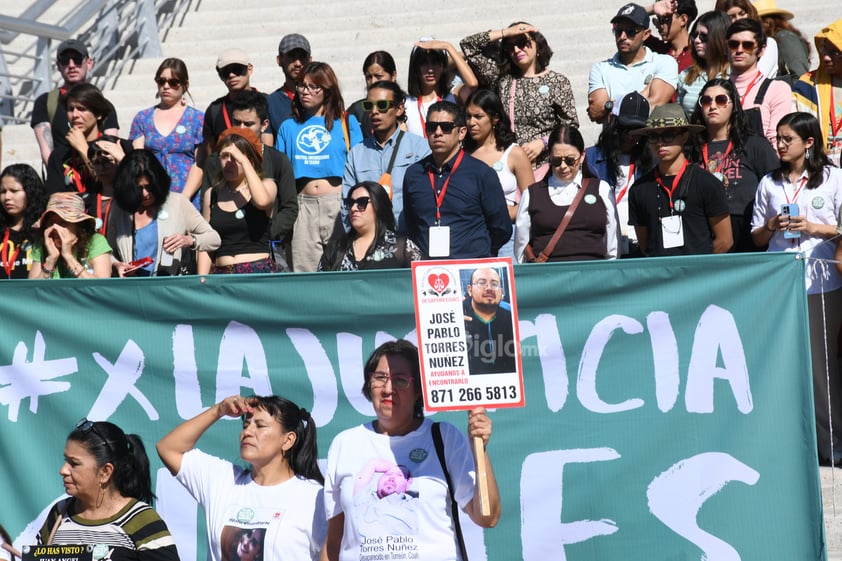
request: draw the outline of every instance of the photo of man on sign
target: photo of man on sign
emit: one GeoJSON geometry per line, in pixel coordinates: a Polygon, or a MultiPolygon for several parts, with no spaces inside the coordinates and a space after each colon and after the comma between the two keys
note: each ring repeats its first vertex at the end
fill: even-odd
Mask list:
{"type": "Polygon", "coordinates": [[[514,341],[513,319],[508,303],[504,301],[505,290],[500,273],[494,268],[479,268],[472,271],[467,286],[467,296],[464,302],[465,327],[467,344],[469,369],[471,374],[489,374],[510,373],[516,371],[516,353],[514,341]]]}

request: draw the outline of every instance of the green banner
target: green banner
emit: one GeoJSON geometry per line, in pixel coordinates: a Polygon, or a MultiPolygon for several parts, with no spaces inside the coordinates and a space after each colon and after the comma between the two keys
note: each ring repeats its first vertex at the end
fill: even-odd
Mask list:
{"type": "MultiPolygon", "coordinates": [[[[826,557],[816,456],[802,260],[788,253],[586,263],[526,265],[515,268],[527,407],[491,411],[495,429],[488,449],[504,499],[501,523],[492,530],[466,529],[473,560],[577,561],[705,559],[709,561],[775,559],[821,560],[826,557]]],[[[336,433],[374,417],[361,391],[363,361],[378,344],[398,336],[415,340],[410,271],[401,271],[83,281],[10,281],[3,283],[0,304],[0,493],[4,506],[0,519],[19,546],[30,542],[42,511],[62,494],[60,469],[65,438],[80,417],[111,421],[143,436],[153,464],[159,511],[171,527],[184,561],[205,558],[205,529],[197,506],[162,468],[153,444],[174,426],[228,395],[280,393],[310,410],[318,426],[322,457],[336,433]]],[[[203,450],[236,461],[239,422],[219,421],[198,443],[203,450]]],[[[465,412],[434,415],[465,429],[465,412]]]]}

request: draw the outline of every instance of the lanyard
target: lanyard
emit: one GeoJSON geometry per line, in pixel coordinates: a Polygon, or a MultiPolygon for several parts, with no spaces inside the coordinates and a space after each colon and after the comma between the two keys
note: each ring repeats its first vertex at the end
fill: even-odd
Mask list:
{"type": "Polygon", "coordinates": [[[222,104],[222,111],[223,117],[226,127],[226,129],[232,127],[225,101],[223,101],[222,104]]]}
{"type": "MultiPolygon", "coordinates": [[[[426,126],[426,122],[423,114],[423,110],[422,106],[423,102],[421,97],[417,97],[417,108],[421,125],[421,127],[424,138],[427,138],[426,126]]],[[[437,95],[436,102],[441,101],[441,97],[437,95]]]]}
{"type": "Polygon", "coordinates": [[[459,166],[464,155],[464,150],[460,149],[459,154],[446,179],[443,185],[440,193],[436,194],[435,179],[431,168],[429,171],[429,177],[432,189],[436,202],[436,225],[440,224],[441,219],[440,214],[440,208],[443,202],[450,179],[459,166]]]}
{"type": "Polygon", "coordinates": [[[792,200],[791,201],[786,191],[784,186],[784,192],[787,202],[788,203],[797,202],[800,192],[807,181],[808,177],[806,176],[801,178],[798,182],[799,183],[794,193],[792,200]]]}
{"type": "Polygon", "coordinates": [[[721,170],[727,158],[731,151],[733,146],[731,141],[729,140],[725,153],[714,170],[711,170],[709,164],[708,149],[708,145],[707,143],[702,146],[702,153],[705,166],[704,168],[712,173],[717,173],[721,172],[721,170]]]}
{"type": "Polygon", "coordinates": [[[20,245],[18,245],[10,259],[9,256],[9,250],[10,228],[7,227],[4,235],[3,242],[2,253],[0,254],[0,258],[2,258],[3,266],[7,276],[7,278],[11,278],[13,268],[21,249],[20,245]]]}
{"type": "Polygon", "coordinates": [[[97,217],[102,225],[98,231],[100,234],[105,235],[105,233],[113,199],[108,199],[106,208],[103,213],[103,201],[102,194],[98,192],[97,197],[97,203],[96,207],[97,213],[97,217]]]}
{"type": "Polygon", "coordinates": [[[842,117],[837,121],[835,113],[835,105],[833,87],[831,83],[830,94],[830,124],[832,135],[834,142],[837,138],[839,133],[842,128],[842,117]]]}
{"type": "Polygon", "coordinates": [[[295,92],[293,88],[293,90],[287,90],[285,86],[281,89],[287,96],[290,100],[293,100],[295,96],[295,92]]]}
{"type": "Polygon", "coordinates": [[[688,165],[688,160],[685,160],[680,169],[673,180],[672,187],[668,188],[662,181],[659,170],[656,167],[655,174],[656,182],[666,191],[669,196],[669,203],[671,211],[673,210],[673,202],[672,197],[676,189],[680,183],[681,178],[688,165]]]}
{"type": "Polygon", "coordinates": [[[615,202],[618,203],[624,198],[627,192],[634,177],[634,162],[631,162],[629,168],[627,175],[627,179],[625,184],[618,194],[615,195],[615,202]]]}
{"type": "Polygon", "coordinates": [[[744,93],[741,97],[741,101],[745,102],[749,93],[754,86],[762,76],[762,72],[758,71],[756,76],[754,78],[749,84],[744,93]]]}

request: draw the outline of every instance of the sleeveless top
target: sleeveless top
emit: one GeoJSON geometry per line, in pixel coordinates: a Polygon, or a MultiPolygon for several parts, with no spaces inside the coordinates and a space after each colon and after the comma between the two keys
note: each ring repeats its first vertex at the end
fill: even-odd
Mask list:
{"type": "MultiPolygon", "coordinates": [[[[586,181],[582,188],[587,189],[585,196],[577,208],[570,222],[550,255],[549,261],[564,261],[604,259],[606,252],[606,207],[599,193],[599,181],[586,181]]],[[[531,222],[530,243],[536,256],[546,247],[570,206],[557,206],[550,197],[548,185],[545,181],[529,186],[529,211],[531,222]]]]}
{"type": "Polygon", "coordinates": [[[270,253],[270,233],[271,219],[267,216],[266,212],[255,207],[250,200],[242,207],[231,213],[220,209],[217,203],[217,193],[213,192],[211,198],[211,205],[210,226],[221,236],[221,245],[216,252],[216,256],[233,256],[252,253],[270,253]]]}
{"type": "Polygon", "coordinates": [[[508,161],[509,155],[515,144],[511,144],[504,152],[500,159],[492,165],[499,178],[507,203],[516,203],[520,200],[520,195],[515,174],[511,170],[508,161]]]}

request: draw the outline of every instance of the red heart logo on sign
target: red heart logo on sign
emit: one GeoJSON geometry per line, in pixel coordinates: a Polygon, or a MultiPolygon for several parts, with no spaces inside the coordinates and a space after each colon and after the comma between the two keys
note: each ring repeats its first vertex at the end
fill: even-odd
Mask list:
{"type": "Polygon", "coordinates": [[[430,274],[428,277],[428,284],[437,294],[442,295],[449,283],[449,276],[446,274],[430,274]]]}

